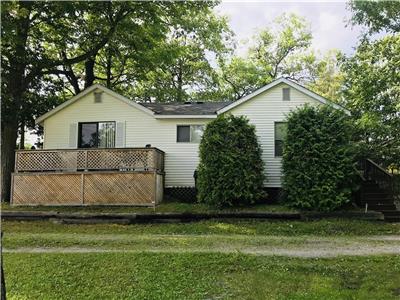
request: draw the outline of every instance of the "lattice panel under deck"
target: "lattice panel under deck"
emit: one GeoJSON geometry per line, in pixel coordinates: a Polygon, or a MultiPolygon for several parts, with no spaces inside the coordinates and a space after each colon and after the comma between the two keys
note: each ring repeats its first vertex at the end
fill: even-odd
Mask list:
{"type": "Polygon", "coordinates": [[[155,199],[155,173],[118,173],[108,174],[92,173],[85,175],[84,181],[84,204],[92,204],[152,204],[155,199]]]}
{"type": "Polygon", "coordinates": [[[102,205],[106,204],[113,205],[147,205],[151,206],[162,201],[163,195],[163,184],[164,180],[163,175],[152,171],[144,172],[99,172],[42,173],[13,173],[12,205],[102,205]]]}
{"type": "Polygon", "coordinates": [[[28,174],[13,174],[13,193],[12,204],[17,205],[77,205],[81,204],[81,174],[49,174],[45,175],[41,174],[34,175],[28,174]]]}

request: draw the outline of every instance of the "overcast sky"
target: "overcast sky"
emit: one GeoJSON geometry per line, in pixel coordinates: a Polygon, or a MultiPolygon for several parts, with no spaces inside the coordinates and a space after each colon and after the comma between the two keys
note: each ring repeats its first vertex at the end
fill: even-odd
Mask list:
{"type": "Polygon", "coordinates": [[[284,13],[294,13],[305,18],[310,23],[313,36],[313,48],[323,53],[330,49],[338,49],[347,54],[351,54],[357,43],[357,39],[361,32],[361,27],[346,26],[347,22],[351,17],[351,13],[347,10],[345,1],[273,1],[224,1],[214,9],[219,14],[228,16],[231,29],[233,30],[238,41],[242,41],[238,46],[238,54],[243,55],[257,30],[267,27],[277,17],[284,13]]]}

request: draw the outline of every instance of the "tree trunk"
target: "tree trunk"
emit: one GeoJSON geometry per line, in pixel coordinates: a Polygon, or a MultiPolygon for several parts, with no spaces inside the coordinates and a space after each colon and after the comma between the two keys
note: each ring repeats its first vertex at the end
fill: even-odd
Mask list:
{"type": "Polygon", "coordinates": [[[108,51],[107,54],[106,74],[106,87],[111,89],[111,79],[112,73],[111,69],[112,65],[112,56],[111,51],[108,51]]]}
{"type": "Polygon", "coordinates": [[[183,96],[183,74],[182,67],[183,69],[182,62],[180,59],[179,63],[179,67],[177,79],[178,83],[177,100],[177,102],[182,102],[184,101],[183,96]]]}
{"type": "Polygon", "coordinates": [[[21,150],[25,149],[25,122],[23,121],[20,126],[20,138],[19,149],[21,149],[21,150]]]}
{"type": "Polygon", "coordinates": [[[28,85],[25,79],[25,70],[27,62],[27,41],[30,24],[30,14],[33,3],[26,1],[20,1],[17,12],[14,43],[15,43],[14,49],[9,53],[10,57],[8,57],[10,66],[10,70],[6,77],[2,74],[2,79],[6,81],[8,86],[8,94],[3,101],[7,100],[7,105],[2,106],[1,151],[1,193],[0,197],[1,201],[10,201],[11,181],[11,174],[14,170],[16,142],[18,133],[18,128],[19,112],[21,108],[21,102],[28,85]]]}
{"type": "Polygon", "coordinates": [[[84,88],[91,87],[89,86],[93,85],[95,79],[94,72],[94,66],[95,62],[94,58],[89,58],[85,63],[85,83],[84,88]]]}
{"type": "Polygon", "coordinates": [[[10,201],[11,181],[11,174],[14,170],[15,158],[15,152],[17,136],[18,128],[18,124],[16,120],[11,120],[8,122],[3,122],[2,126],[1,149],[1,172],[2,176],[1,185],[1,200],[8,202],[10,201]]]}
{"type": "Polygon", "coordinates": [[[1,266],[1,300],[6,300],[6,293],[5,278],[3,266],[3,259],[2,244],[3,246],[2,240],[3,236],[3,232],[1,232],[1,237],[0,248],[1,254],[0,252],[1,266]]]}

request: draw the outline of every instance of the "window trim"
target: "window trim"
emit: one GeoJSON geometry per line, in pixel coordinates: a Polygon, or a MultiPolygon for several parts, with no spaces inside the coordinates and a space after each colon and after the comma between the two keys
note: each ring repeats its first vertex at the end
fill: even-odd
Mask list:
{"type": "Polygon", "coordinates": [[[276,141],[282,141],[283,143],[283,140],[277,140],[276,137],[276,128],[277,124],[287,124],[287,121],[274,121],[274,138],[273,142],[274,146],[274,158],[281,158],[284,156],[282,155],[277,155],[276,148],[276,141]]]}
{"type": "Polygon", "coordinates": [[[203,127],[203,131],[204,133],[205,125],[206,124],[177,124],[176,127],[176,143],[183,144],[200,144],[200,142],[193,142],[192,139],[192,132],[191,127],[194,126],[201,126],[203,127]],[[182,142],[178,141],[178,127],[189,127],[189,141],[187,142],[182,142]]]}
{"type": "Polygon", "coordinates": [[[82,125],[83,124],[96,124],[96,133],[97,131],[96,140],[96,147],[92,147],[95,149],[107,149],[105,148],[99,148],[99,133],[98,135],[99,129],[99,123],[113,123],[114,125],[115,130],[114,139],[114,147],[115,149],[116,139],[116,129],[117,131],[116,125],[116,121],[91,121],[89,122],[78,122],[78,132],[77,136],[78,136],[77,144],[77,148],[80,149],[90,149],[92,148],[87,148],[81,147],[82,129],[81,131],[82,125]]]}

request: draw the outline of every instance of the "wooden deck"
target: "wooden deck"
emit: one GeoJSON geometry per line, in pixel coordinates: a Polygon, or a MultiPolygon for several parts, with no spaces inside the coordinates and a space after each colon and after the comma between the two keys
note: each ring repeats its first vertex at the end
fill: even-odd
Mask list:
{"type": "Polygon", "coordinates": [[[156,148],[125,148],[123,149],[95,149],[63,150],[28,150],[16,151],[16,157],[15,172],[12,176],[12,205],[138,205],[153,206],[162,201],[164,186],[164,153],[156,148]]]}

